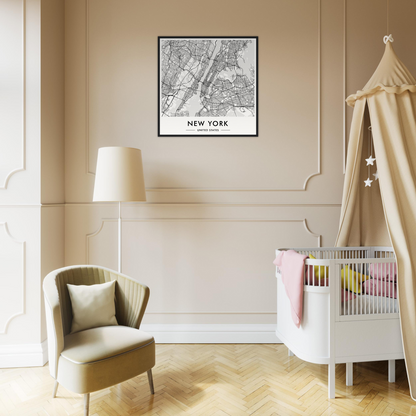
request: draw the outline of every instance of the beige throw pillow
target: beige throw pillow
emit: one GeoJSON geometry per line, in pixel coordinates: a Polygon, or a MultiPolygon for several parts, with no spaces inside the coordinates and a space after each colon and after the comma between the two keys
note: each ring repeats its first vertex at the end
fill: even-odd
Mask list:
{"type": "Polygon", "coordinates": [[[72,313],[73,317],[71,331],[73,333],[92,328],[106,326],[118,325],[115,315],[115,286],[116,280],[102,284],[88,285],[75,285],[67,284],[68,289],[72,305],[72,313]]]}

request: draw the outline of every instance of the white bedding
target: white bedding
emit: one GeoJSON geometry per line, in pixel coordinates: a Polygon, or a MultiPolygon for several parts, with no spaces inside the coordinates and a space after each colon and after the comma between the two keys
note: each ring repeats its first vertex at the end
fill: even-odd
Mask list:
{"type": "Polygon", "coordinates": [[[341,305],[341,315],[349,315],[372,314],[395,313],[399,312],[398,300],[393,298],[389,298],[377,296],[367,295],[358,295],[355,299],[344,301],[341,305]],[[345,310],[344,308],[344,304],[345,303],[345,310]]]}

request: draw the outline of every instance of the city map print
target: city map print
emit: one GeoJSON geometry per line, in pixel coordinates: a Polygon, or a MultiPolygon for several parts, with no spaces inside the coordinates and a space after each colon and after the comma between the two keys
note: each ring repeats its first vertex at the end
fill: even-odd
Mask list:
{"type": "Polygon", "coordinates": [[[257,100],[258,68],[257,58],[258,52],[258,37],[159,37],[159,136],[201,136],[205,135],[228,136],[258,136],[257,100]]]}

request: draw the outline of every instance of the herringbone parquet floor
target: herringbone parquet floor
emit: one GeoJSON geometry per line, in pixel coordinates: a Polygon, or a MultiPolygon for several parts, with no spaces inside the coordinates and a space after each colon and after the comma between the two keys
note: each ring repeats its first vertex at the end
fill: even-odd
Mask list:
{"type": "MultiPolygon", "coordinates": [[[[283,344],[271,345],[183,345],[157,345],[157,363],[153,371],[156,394],[150,396],[146,374],[105,390],[91,394],[90,416],[147,415],[171,416],[176,415],[228,416],[251,415],[255,416],[284,415],[366,415],[399,416],[416,415],[416,403],[410,399],[403,360],[396,363],[396,384],[387,383],[387,362],[354,364],[354,387],[345,387],[345,365],[337,365],[336,400],[327,400],[327,366],[307,363],[295,357],[288,357],[286,348],[283,344]]],[[[51,398],[53,381],[46,366],[41,368],[8,369],[0,370],[0,415],[24,416],[29,415],[45,416],[60,415],[83,416],[82,396],[69,392],[60,385],[56,399],[51,398]]]]}

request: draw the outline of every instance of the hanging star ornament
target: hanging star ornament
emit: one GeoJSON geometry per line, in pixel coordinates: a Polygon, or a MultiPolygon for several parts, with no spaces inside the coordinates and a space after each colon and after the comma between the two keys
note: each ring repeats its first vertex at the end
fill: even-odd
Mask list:
{"type": "Polygon", "coordinates": [[[371,178],[369,178],[363,182],[365,182],[365,187],[371,187],[371,183],[374,181],[369,179],[371,178]]]}
{"type": "Polygon", "coordinates": [[[373,180],[378,180],[379,178],[379,176],[378,171],[374,174],[373,175],[375,179],[373,180]]]}
{"type": "Polygon", "coordinates": [[[367,167],[369,165],[373,165],[375,160],[377,159],[375,158],[373,158],[371,154],[370,157],[366,159],[365,159],[367,163],[367,167]]]}

